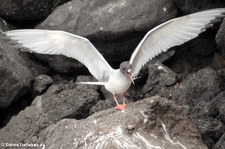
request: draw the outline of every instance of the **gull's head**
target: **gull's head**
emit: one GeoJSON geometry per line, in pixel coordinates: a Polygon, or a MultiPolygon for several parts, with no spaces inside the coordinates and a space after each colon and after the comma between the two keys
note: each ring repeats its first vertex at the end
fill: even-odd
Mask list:
{"type": "Polygon", "coordinates": [[[124,74],[131,79],[132,83],[134,84],[132,71],[131,67],[132,67],[130,63],[127,61],[125,61],[121,63],[120,66],[120,71],[124,74]]]}

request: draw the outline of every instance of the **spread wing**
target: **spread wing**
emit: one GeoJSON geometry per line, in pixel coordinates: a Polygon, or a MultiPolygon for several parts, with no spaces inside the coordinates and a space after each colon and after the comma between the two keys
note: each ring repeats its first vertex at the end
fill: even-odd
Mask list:
{"type": "Polygon", "coordinates": [[[214,9],[191,14],[178,18],[173,19],[166,22],[154,28],[148,32],[138,45],[132,55],[130,59],[130,63],[132,66],[132,73],[136,76],[139,72],[142,67],[150,60],[159,54],[166,51],[170,48],[174,46],[180,45],[196,37],[202,32],[203,32],[208,28],[212,26],[214,22],[220,21],[220,19],[224,17],[225,12],[225,8],[217,8],[219,9],[214,9]]]}
{"type": "Polygon", "coordinates": [[[73,58],[79,61],[85,65],[93,76],[101,82],[107,81],[111,73],[112,69],[111,67],[103,57],[88,39],[62,31],[41,30],[35,29],[25,29],[23,30],[15,30],[3,32],[4,38],[9,39],[9,43],[14,44],[17,46],[21,46],[27,48],[28,48],[28,52],[40,53],[40,54],[63,55],[73,58]]]}

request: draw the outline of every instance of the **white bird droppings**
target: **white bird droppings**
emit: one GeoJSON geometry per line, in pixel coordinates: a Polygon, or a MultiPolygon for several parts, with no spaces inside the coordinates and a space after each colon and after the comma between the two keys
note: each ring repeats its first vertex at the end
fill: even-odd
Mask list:
{"type": "Polygon", "coordinates": [[[7,24],[5,20],[4,19],[3,22],[6,26],[7,24]]]}
{"type": "Polygon", "coordinates": [[[165,71],[166,73],[167,71],[162,65],[156,64],[158,69],[161,70],[165,71]]]}
{"type": "Polygon", "coordinates": [[[139,139],[144,143],[145,143],[145,146],[150,149],[161,149],[161,147],[159,146],[152,145],[151,142],[137,132],[134,136],[139,139]]]}
{"type": "Polygon", "coordinates": [[[96,126],[97,124],[97,120],[93,120],[93,122],[96,126]]]}
{"type": "Polygon", "coordinates": [[[163,70],[164,68],[160,65],[159,64],[157,68],[160,70],[163,70]]]}
{"type": "Polygon", "coordinates": [[[171,144],[175,145],[179,145],[181,148],[186,149],[187,149],[187,147],[177,140],[175,141],[172,140],[169,135],[166,128],[165,124],[161,121],[161,123],[164,133],[164,138],[170,142],[171,144]]]}
{"type": "Polygon", "coordinates": [[[141,114],[142,114],[144,118],[144,122],[145,124],[148,120],[148,117],[147,116],[142,109],[141,114]]]}

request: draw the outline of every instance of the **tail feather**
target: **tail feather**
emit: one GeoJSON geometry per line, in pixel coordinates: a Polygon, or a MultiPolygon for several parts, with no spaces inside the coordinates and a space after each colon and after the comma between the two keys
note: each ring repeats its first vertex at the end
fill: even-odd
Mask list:
{"type": "Polygon", "coordinates": [[[105,85],[105,82],[76,82],[76,84],[82,84],[95,85],[105,85]]]}

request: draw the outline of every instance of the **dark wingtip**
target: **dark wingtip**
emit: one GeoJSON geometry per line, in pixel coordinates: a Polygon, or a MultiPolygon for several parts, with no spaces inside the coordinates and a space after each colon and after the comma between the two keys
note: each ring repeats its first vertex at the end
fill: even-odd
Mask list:
{"type": "Polygon", "coordinates": [[[225,16],[225,12],[222,13],[222,14],[215,17],[215,19],[211,20],[209,24],[205,25],[206,26],[202,29],[202,33],[203,32],[207,29],[212,27],[215,23],[221,22],[221,21],[225,16]]]}
{"type": "Polygon", "coordinates": [[[1,38],[5,37],[6,35],[2,29],[0,29],[0,34],[1,38]]]}
{"type": "Polygon", "coordinates": [[[225,16],[225,12],[220,15],[215,17],[218,19],[223,19],[225,16]]]}
{"type": "Polygon", "coordinates": [[[220,17],[216,17],[216,19],[211,20],[210,23],[212,24],[220,22],[223,17],[219,18],[220,17]]]}
{"type": "Polygon", "coordinates": [[[10,39],[3,30],[0,29],[0,38],[4,40],[5,41],[9,41],[10,39]]]}
{"type": "Polygon", "coordinates": [[[212,25],[211,23],[204,26],[206,27],[203,29],[207,29],[213,27],[213,23],[212,25]]]}
{"type": "MultiPolygon", "coordinates": [[[[12,39],[8,36],[7,35],[5,32],[0,29],[0,37],[1,39],[12,47],[15,48],[19,48],[20,49],[25,48],[19,43],[18,42],[18,41],[12,39]]],[[[23,50],[26,51],[28,50],[23,50]]]]}

